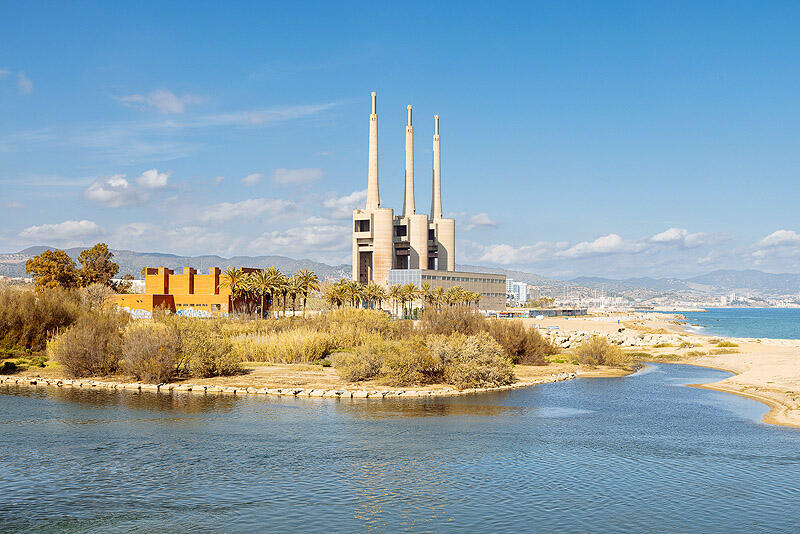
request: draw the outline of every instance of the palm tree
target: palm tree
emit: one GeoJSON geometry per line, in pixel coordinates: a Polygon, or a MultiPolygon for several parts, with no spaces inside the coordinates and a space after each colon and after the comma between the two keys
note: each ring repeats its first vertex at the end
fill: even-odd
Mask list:
{"type": "Polygon", "coordinates": [[[295,317],[296,303],[298,296],[302,294],[303,284],[302,280],[296,273],[290,277],[288,286],[289,290],[289,295],[292,301],[292,305],[293,317],[295,317]]]}
{"type": "Polygon", "coordinates": [[[402,295],[404,306],[404,315],[410,315],[413,308],[414,301],[418,299],[420,295],[420,290],[415,284],[411,283],[407,283],[402,286],[402,295]],[[409,309],[405,309],[405,303],[410,303],[409,309]]]}
{"type": "Polygon", "coordinates": [[[362,297],[362,285],[357,281],[350,281],[346,283],[345,288],[350,302],[353,307],[358,307],[358,304],[362,297]]]}
{"type": "Polygon", "coordinates": [[[437,287],[433,294],[433,300],[438,308],[436,309],[441,309],[442,305],[446,302],[446,293],[442,286],[437,287]]]}
{"type": "Polygon", "coordinates": [[[320,291],[319,279],[315,273],[307,269],[303,269],[298,271],[295,276],[298,276],[301,281],[301,292],[303,296],[303,315],[305,318],[306,309],[306,305],[308,294],[313,291],[320,291]]]}
{"type": "Polygon", "coordinates": [[[287,297],[289,290],[289,280],[284,274],[279,274],[275,281],[275,293],[281,296],[282,314],[285,318],[286,314],[287,297]]]}
{"type": "Polygon", "coordinates": [[[387,292],[385,287],[377,284],[373,284],[374,286],[374,294],[373,292],[374,297],[377,302],[377,308],[382,310],[382,303],[387,297],[387,292]]]}
{"type": "Polygon", "coordinates": [[[245,274],[239,269],[230,267],[220,276],[220,286],[229,288],[233,302],[235,306],[236,299],[240,297],[245,283],[245,274]]]}
{"type": "Polygon", "coordinates": [[[393,306],[393,313],[397,316],[397,303],[401,300],[402,296],[402,289],[399,284],[395,284],[389,287],[389,296],[392,300],[393,306]]]}
{"type": "Polygon", "coordinates": [[[460,292],[460,287],[456,286],[449,288],[445,294],[445,300],[450,307],[458,303],[461,297],[460,292]]]}
{"type": "Polygon", "coordinates": [[[263,319],[266,315],[266,306],[265,308],[266,297],[271,294],[273,289],[272,284],[272,279],[266,270],[260,270],[251,274],[251,283],[254,295],[260,298],[260,312],[263,319]]]}
{"type": "Polygon", "coordinates": [[[420,288],[422,295],[424,303],[432,305],[433,303],[433,294],[430,286],[427,282],[422,284],[420,288]]]}
{"type": "Polygon", "coordinates": [[[271,311],[275,296],[279,293],[280,287],[280,280],[283,276],[277,268],[273,267],[269,267],[265,272],[269,281],[266,285],[266,296],[268,297],[267,304],[267,310],[271,311]]]}

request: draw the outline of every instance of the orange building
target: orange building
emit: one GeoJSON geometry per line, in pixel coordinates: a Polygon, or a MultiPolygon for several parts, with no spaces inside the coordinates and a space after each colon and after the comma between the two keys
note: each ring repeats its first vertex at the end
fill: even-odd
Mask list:
{"type": "MultiPolygon", "coordinates": [[[[154,309],[160,307],[180,315],[203,317],[226,316],[235,308],[240,309],[254,306],[256,301],[236,298],[231,295],[230,288],[220,284],[221,270],[216,267],[210,268],[208,274],[198,275],[194,268],[183,268],[183,274],[174,274],[173,270],[162,267],[145,269],[145,292],[141,294],[121,294],[110,297],[112,303],[138,317],[149,317],[154,309]]],[[[243,273],[259,271],[253,268],[240,268],[243,273]]]]}

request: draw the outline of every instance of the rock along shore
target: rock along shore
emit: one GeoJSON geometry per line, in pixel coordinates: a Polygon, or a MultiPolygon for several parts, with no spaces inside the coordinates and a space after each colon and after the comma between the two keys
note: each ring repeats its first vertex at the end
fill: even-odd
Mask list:
{"type": "Polygon", "coordinates": [[[214,386],[186,383],[173,383],[155,384],[132,382],[101,381],[90,379],[61,379],[34,377],[0,376],[0,384],[12,384],[35,387],[44,386],[95,389],[146,391],[163,394],[170,394],[174,392],[182,392],[198,394],[226,394],[243,396],[248,395],[268,395],[292,397],[364,398],[369,399],[423,397],[442,397],[518,389],[545,383],[551,383],[577,378],[577,373],[562,372],[528,381],[521,381],[502,386],[483,388],[471,388],[460,390],[453,388],[445,388],[433,390],[397,389],[307,389],[295,387],[281,388],[269,388],[214,386]]]}

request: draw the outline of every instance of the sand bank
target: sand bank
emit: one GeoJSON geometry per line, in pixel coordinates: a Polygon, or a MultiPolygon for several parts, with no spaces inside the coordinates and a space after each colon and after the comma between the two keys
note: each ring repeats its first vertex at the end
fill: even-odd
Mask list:
{"type": "Polygon", "coordinates": [[[723,370],[733,373],[732,377],[710,384],[697,384],[692,386],[735,394],[757,400],[767,405],[770,409],[763,419],[765,423],[800,427],[800,340],[736,338],[702,335],[687,329],[675,322],[676,314],[609,314],[611,315],[582,318],[552,318],[541,320],[527,320],[546,328],[557,326],[560,333],[591,332],[606,335],[617,335],[622,328],[624,334],[635,336],[659,333],[665,336],[673,335],[693,346],[682,347],[674,342],[671,346],[657,348],[636,346],[627,350],[648,352],[653,358],[642,358],[647,361],[695,365],[723,370]],[[717,347],[719,340],[736,344],[736,347],[717,347]]]}

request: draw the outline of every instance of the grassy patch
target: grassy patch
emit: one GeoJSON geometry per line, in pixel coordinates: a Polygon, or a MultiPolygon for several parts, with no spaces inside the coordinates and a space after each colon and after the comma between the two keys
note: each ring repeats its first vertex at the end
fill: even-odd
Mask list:
{"type": "Polygon", "coordinates": [[[728,348],[719,348],[717,349],[713,349],[709,351],[710,356],[711,355],[717,355],[732,354],[739,353],[740,351],[736,349],[728,348]]]}

